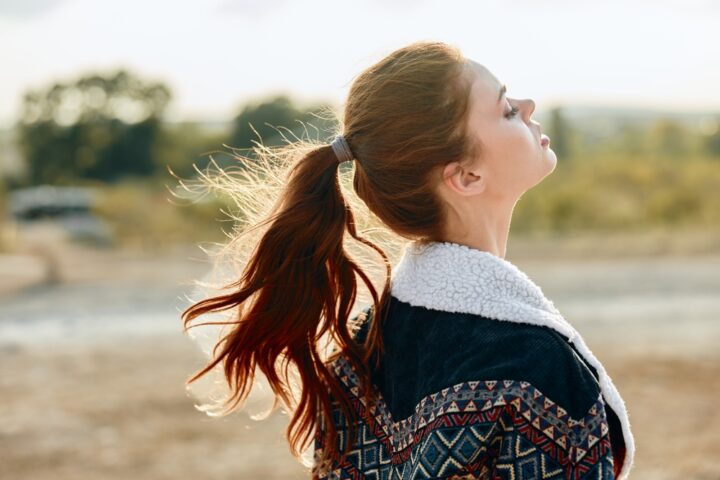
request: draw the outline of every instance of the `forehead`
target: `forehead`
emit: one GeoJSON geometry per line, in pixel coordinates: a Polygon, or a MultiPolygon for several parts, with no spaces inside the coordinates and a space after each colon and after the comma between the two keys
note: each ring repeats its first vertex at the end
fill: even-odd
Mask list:
{"type": "Polygon", "coordinates": [[[494,114],[498,108],[498,96],[502,83],[484,66],[472,60],[469,60],[468,74],[472,82],[470,92],[472,115],[482,117],[494,114]]]}

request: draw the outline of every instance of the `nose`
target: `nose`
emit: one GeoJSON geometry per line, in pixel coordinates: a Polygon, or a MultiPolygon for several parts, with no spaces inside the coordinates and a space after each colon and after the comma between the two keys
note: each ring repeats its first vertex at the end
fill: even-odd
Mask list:
{"type": "Polygon", "coordinates": [[[534,111],[536,106],[534,100],[527,98],[529,99],[524,99],[523,102],[526,107],[526,117],[528,120],[530,116],[534,111]]]}

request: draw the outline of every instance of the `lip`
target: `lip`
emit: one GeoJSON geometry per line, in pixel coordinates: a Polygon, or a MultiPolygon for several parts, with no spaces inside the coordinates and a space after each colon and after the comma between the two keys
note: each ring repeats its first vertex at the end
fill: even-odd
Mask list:
{"type": "Polygon", "coordinates": [[[549,145],[550,141],[550,139],[547,135],[543,133],[540,137],[540,142],[541,146],[545,147],[549,145]]]}

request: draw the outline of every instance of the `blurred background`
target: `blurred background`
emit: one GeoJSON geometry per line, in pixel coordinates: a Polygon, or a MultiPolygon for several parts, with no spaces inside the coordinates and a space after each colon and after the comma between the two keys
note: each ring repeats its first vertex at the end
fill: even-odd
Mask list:
{"type": "Polygon", "coordinates": [[[227,147],[250,148],[259,137],[268,146],[285,144],[274,125],[303,136],[302,121],[316,126],[322,141],[334,122],[317,114],[329,108],[337,112],[355,75],[394,49],[416,40],[433,39],[455,44],[507,84],[509,96],[536,100],[535,119],[541,123],[559,160],[555,172],[522,198],[515,210],[506,258],[528,273],[574,325],[609,372],[626,401],[637,445],[633,479],[720,479],[720,419],[715,407],[720,394],[720,37],[720,3],[708,0],[638,0],[370,1],[214,0],[101,2],[86,0],[0,0],[0,479],[292,479],[310,478],[290,454],[283,433],[289,417],[279,412],[257,423],[244,412],[214,419],[195,409],[183,384],[207,359],[182,332],[179,315],[193,281],[206,275],[211,264],[200,246],[224,241],[231,226],[223,212],[235,209],[230,199],[214,194],[189,202],[177,198],[178,178],[193,178],[213,159],[221,168],[235,165],[227,147]]]}

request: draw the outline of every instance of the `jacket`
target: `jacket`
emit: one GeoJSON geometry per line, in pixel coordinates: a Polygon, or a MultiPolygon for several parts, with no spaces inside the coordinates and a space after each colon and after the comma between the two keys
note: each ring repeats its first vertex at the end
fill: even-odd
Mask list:
{"type": "MultiPolygon", "coordinates": [[[[314,478],[324,479],[626,479],[633,463],[634,441],[625,404],[607,372],[576,331],[526,274],[509,261],[493,254],[452,242],[435,242],[425,245],[410,241],[392,272],[388,314],[382,328],[385,351],[378,368],[372,368],[372,384],[380,401],[367,409],[358,377],[344,353],[330,364],[357,416],[359,432],[345,461],[335,458],[329,468],[317,470],[319,456],[326,442],[324,420],[318,416],[314,438],[314,478]]],[[[353,338],[363,341],[374,313],[371,305],[352,319],[359,326],[353,338]]],[[[331,395],[339,446],[343,445],[349,424],[331,395]]]]}

